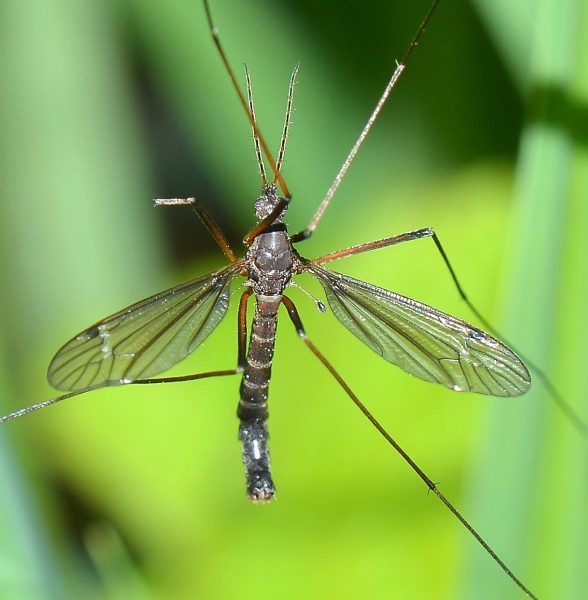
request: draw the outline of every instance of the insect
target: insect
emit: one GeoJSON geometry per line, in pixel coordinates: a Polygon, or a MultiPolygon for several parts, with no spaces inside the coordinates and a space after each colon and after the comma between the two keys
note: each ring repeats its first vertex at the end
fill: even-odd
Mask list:
{"type": "MultiPolygon", "coordinates": [[[[238,367],[234,371],[205,373],[190,378],[243,373],[240,408],[240,431],[247,474],[248,495],[254,500],[270,500],[275,492],[270,470],[267,442],[267,395],[278,307],[284,304],[299,334],[325,364],[330,365],[307,338],[296,308],[286,293],[294,275],[306,272],[316,277],[324,287],[330,309],[351,332],[386,359],[414,375],[450,388],[500,396],[516,396],[527,390],[531,380],[521,360],[501,342],[467,323],[417,302],[358,280],[331,271],[322,265],[337,259],[405,241],[434,236],[433,230],[424,229],[339,251],[312,261],[301,257],[293,245],[309,236],[315,228],[365,135],[360,140],[310,226],[305,232],[290,237],[282,223],[290,196],[280,173],[289,124],[290,110],[286,117],[285,131],[276,162],[271,158],[255,121],[252,96],[248,96],[248,109],[251,117],[258,160],[262,173],[263,194],[255,205],[260,224],[247,235],[248,253],[244,259],[237,259],[203,207],[190,200],[161,200],[158,204],[192,203],[231,261],[228,267],[138,303],[92,326],[67,343],[56,355],[49,368],[49,380],[58,389],[80,392],[105,386],[147,382],[186,356],[206,338],[225,315],[232,290],[231,281],[244,274],[246,289],[240,301],[238,367]],[[246,342],[246,309],[252,294],[256,297],[255,313],[248,352],[246,342]],[[269,158],[275,178],[270,184],[263,166],[263,154],[269,158]]],[[[295,72],[291,81],[289,99],[293,94],[295,72]]]]}

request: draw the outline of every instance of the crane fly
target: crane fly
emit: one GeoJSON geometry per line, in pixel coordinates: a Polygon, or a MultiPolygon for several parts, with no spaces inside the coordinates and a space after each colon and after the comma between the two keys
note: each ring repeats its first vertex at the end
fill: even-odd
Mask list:
{"type": "Polygon", "coordinates": [[[230,262],[226,267],[177,286],[139,302],[94,324],[65,344],[53,358],[46,373],[50,385],[66,394],[2,417],[3,422],[64,399],[99,388],[129,384],[164,383],[240,374],[239,428],[248,497],[255,502],[270,502],[276,495],[270,464],[267,404],[279,309],[283,304],[301,339],[325,366],[370,421],[527,596],[535,597],[522,583],[371,414],[339,374],[307,336],[294,302],[287,295],[288,288],[296,285],[293,277],[306,273],[316,277],[324,290],[326,301],[314,300],[321,313],[329,307],[337,319],[355,336],[390,363],[423,380],[455,390],[501,397],[514,397],[526,393],[532,382],[524,362],[501,341],[467,322],[415,300],[331,270],[325,264],[349,256],[423,238],[433,238],[460,292],[460,287],[434,229],[426,228],[346,248],[312,260],[302,257],[294,246],[312,235],[345,174],[381,110],[424,31],[439,1],[435,1],[355,144],[306,230],[290,235],[284,222],[291,196],[281,172],[290,125],[297,65],[290,79],[285,120],[278,152],[274,159],[257,124],[250,75],[245,67],[247,94],[241,92],[215,29],[207,0],[203,0],[212,37],[253,130],[254,148],[261,176],[262,192],[253,205],[258,224],[243,238],[248,250],[243,258],[237,258],[216,223],[195,198],[156,199],[156,206],[192,205],[230,262]],[[238,313],[238,358],[236,368],[176,377],[154,378],[191,354],[209,336],[226,315],[234,289],[233,282],[240,277],[244,278],[238,313]],[[251,299],[255,300],[251,331],[248,337],[247,312],[251,299]]]}

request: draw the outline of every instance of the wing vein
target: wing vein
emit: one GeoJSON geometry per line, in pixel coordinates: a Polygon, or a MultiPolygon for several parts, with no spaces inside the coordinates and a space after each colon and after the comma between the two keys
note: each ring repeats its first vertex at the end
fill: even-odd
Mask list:
{"type": "Polygon", "coordinates": [[[462,320],[417,301],[333,271],[311,261],[306,261],[303,269],[318,278],[324,289],[330,306],[335,316],[357,337],[385,359],[413,375],[430,382],[439,383],[454,390],[501,396],[517,396],[527,391],[531,383],[530,376],[524,364],[512,350],[490,335],[462,320]]]}
{"type": "Polygon", "coordinates": [[[226,314],[229,305],[231,281],[242,270],[242,260],[220,270],[182,284],[141,301],[93,325],[65,344],[57,353],[50,364],[47,377],[50,383],[58,389],[73,391],[87,388],[128,383],[141,377],[158,375],[183,359],[204,341],[226,314]]]}

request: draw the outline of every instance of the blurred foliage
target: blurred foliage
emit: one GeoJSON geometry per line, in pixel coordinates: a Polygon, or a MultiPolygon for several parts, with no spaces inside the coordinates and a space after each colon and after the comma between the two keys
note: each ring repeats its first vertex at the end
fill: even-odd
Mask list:
{"type": "MultiPolygon", "coordinates": [[[[245,500],[236,417],[238,378],[98,391],[3,426],[1,444],[0,598],[180,599],[185,598],[519,598],[522,594],[377,435],[282,319],[271,390],[271,446],[279,499],[269,506],[252,506],[245,500]]],[[[251,205],[260,190],[250,131],[211,41],[199,0],[34,0],[0,3],[0,154],[1,398],[3,413],[53,396],[44,379],[45,368],[58,346],[96,320],[147,295],[224,264],[221,253],[188,208],[152,209],[151,198],[198,196],[235,246],[254,222],[251,205]]],[[[584,1],[443,0],[392,97],[312,239],[298,248],[309,258],[356,243],[426,226],[435,227],[469,296],[521,352],[545,368],[575,409],[586,416],[586,281],[587,179],[586,130],[588,4],[584,1]]],[[[292,290],[308,333],[382,422],[522,580],[540,597],[575,598],[586,596],[586,443],[538,385],[523,399],[507,400],[456,394],[409,377],[372,354],[328,314],[319,315],[310,299],[292,290]]],[[[306,226],[428,9],[428,0],[395,1],[213,0],[211,8],[231,62],[240,76],[243,61],[251,68],[259,125],[273,148],[279,140],[290,70],[300,60],[294,117],[283,174],[295,196],[287,218],[293,232],[306,226]]],[[[431,242],[422,241],[348,259],[333,267],[471,320],[431,242]]],[[[233,367],[236,354],[234,307],[213,336],[172,374],[233,367]]],[[[319,286],[301,277],[304,287],[320,297],[319,286]]]]}

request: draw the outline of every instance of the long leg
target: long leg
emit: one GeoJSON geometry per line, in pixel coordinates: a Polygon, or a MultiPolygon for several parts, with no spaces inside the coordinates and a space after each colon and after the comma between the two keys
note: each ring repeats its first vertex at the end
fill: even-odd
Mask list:
{"type": "MultiPolygon", "coordinates": [[[[571,406],[563,397],[552,383],[545,372],[526,356],[515,349],[519,355],[528,366],[542,382],[547,392],[552,399],[564,415],[583,437],[588,437],[588,426],[571,406]]],[[[470,309],[487,329],[491,333],[497,337],[501,338],[508,346],[512,345],[502,336],[495,329],[481,314],[471,302],[460,284],[444,249],[437,235],[433,232],[432,237],[448,269],[455,284],[459,294],[470,309]]]]}
{"type": "Polygon", "coordinates": [[[157,378],[144,379],[132,381],[130,384],[149,384],[172,383],[191,381],[208,378],[233,375],[240,373],[239,367],[235,369],[221,370],[181,376],[176,376],[157,378]]]}
{"type": "MultiPolygon", "coordinates": [[[[195,198],[171,198],[169,199],[158,199],[154,200],[155,206],[166,206],[191,205],[197,213],[204,223],[225,254],[231,262],[236,262],[237,260],[221,230],[208,213],[195,198]]],[[[289,202],[290,198],[280,198],[277,204],[270,214],[266,217],[253,229],[245,236],[244,241],[245,245],[250,246],[252,242],[257,236],[268,228],[282,212],[289,202]]]]}
{"type": "Polygon", "coordinates": [[[440,0],[435,0],[418,31],[402,61],[397,66],[382,95],[364,128],[345,161],[314,216],[306,229],[296,234],[292,238],[293,241],[299,241],[309,238],[313,233],[356,155],[376,120],[391,92],[405,68],[406,64],[417,45],[440,0]]]}
{"type": "Polygon", "coordinates": [[[232,263],[238,260],[234,254],[226,238],[218,226],[206,210],[200,204],[194,197],[184,199],[180,198],[158,199],[154,200],[155,206],[167,206],[190,205],[194,209],[226,256],[232,263]]]}
{"type": "MultiPolygon", "coordinates": [[[[405,242],[428,237],[437,237],[432,228],[425,228],[413,231],[370,242],[359,244],[327,254],[312,261],[321,264],[322,264],[350,256],[377,249],[405,242]]],[[[449,264],[445,254],[442,254],[447,264],[449,264]]],[[[450,268],[450,271],[455,280],[453,269],[450,268]]],[[[461,290],[461,286],[457,288],[461,290]]]]}
{"type": "MultiPolygon", "coordinates": [[[[222,370],[179,376],[136,380],[126,385],[137,384],[147,384],[170,383],[182,382],[214,377],[233,375],[241,373],[240,368],[235,369],[222,370]]],[[[17,418],[67,399],[93,391],[97,389],[104,389],[104,386],[95,386],[67,393],[62,395],[30,406],[11,413],[0,418],[0,424],[13,419],[17,418]]]]}
{"type": "Polygon", "coordinates": [[[557,390],[543,370],[506,340],[482,315],[469,299],[460,283],[438,236],[432,228],[421,229],[362,244],[360,244],[325,255],[312,261],[321,264],[369,251],[409,241],[431,237],[435,244],[448,270],[461,298],[472,312],[490,333],[504,341],[507,345],[511,346],[542,382],[549,395],[566,417],[583,437],[588,437],[588,426],[557,390]]]}
{"type": "Polygon", "coordinates": [[[401,456],[417,474],[427,486],[462,524],[499,566],[524,593],[528,596],[537,600],[536,596],[521,582],[473,527],[440,491],[435,484],[388,433],[359,399],[333,366],[307,337],[303,326],[294,303],[284,295],[282,300],[297,331],[298,335],[333,376],[346,393],[365,416],[385,439],[401,456]]]}
{"type": "Polygon", "coordinates": [[[46,407],[56,403],[85,393],[98,388],[94,387],[67,393],[62,395],[30,406],[11,413],[0,418],[0,424],[13,419],[18,418],[27,414],[46,407]]]}
{"type": "Polygon", "coordinates": [[[276,162],[273,158],[268,146],[257,125],[249,109],[246,99],[238,85],[232,68],[221,44],[218,32],[213,22],[208,0],[203,0],[211,35],[219,53],[230,78],[233,86],[244,109],[266,157],[269,162],[276,179],[280,186],[285,197],[290,200],[291,195],[282,176],[276,166],[276,162]]]}

